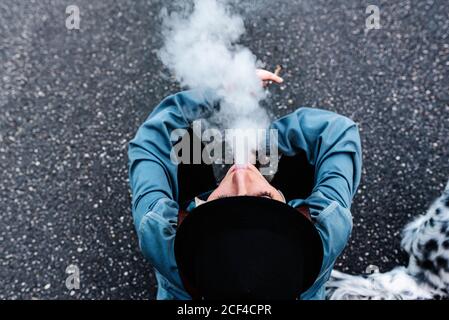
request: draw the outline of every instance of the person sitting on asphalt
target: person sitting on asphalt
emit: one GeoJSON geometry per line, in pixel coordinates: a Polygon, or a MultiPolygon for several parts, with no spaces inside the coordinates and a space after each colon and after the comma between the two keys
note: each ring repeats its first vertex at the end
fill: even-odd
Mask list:
{"type": "MultiPolygon", "coordinates": [[[[269,183],[253,164],[233,165],[218,186],[211,165],[176,164],[171,159],[171,152],[176,143],[171,141],[171,133],[178,129],[189,129],[193,121],[211,114],[219,104],[214,97],[199,91],[192,90],[175,94],[162,101],[150,115],[129,144],[129,179],[132,192],[132,211],[141,251],[154,268],[158,286],[157,299],[189,300],[194,299],[248,299],[253,300],[324,299],[324,286],[330,275],[335,262],[347,244],[352,228],[351,204],[361,178],[362,153],[358,127],[352,120],[332,112],[304,107],[274,122],[269,128],[279,131],[277,145],[281,156],[277,172],[269,183]]],[[[280,78],[268,71],[257,73],[263,81],[281,82],[280,78]]]]}

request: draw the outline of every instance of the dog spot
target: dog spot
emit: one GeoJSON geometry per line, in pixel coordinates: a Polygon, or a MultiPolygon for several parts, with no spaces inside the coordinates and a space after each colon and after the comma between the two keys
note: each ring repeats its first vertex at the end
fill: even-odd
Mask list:
{"type": "Polygon", "coordinates": [[[425,282],[426,281],[426,277],[424,273],[424,272],[421,271],[416,274],[416,279],[421,282],[425,282]]]}
{"type": "Polygon", "coordinates": [[[447,259],[441,256],[438,256],[436,259],[436,263],[438,267],[442,268],[446,267],[448,262],[447,259]]]}
{"type": "Polygon", "coordinates": [[[445,258],[441,256],[438,256],[436,259],[436,264],[437,268],[447,270],[449,269],[448,264],[448,260],[445,258]]]}
{"type": "Polygon", "coordinates": [[[425,245],[425,250],[429,252],[436,251],[438,248],[438,244],[436,240],[434,239],[430,239],[432,240],[427,241],[425,245]]]}
{"type": "Polygon", "coordinates": [[[434,220],[432,217],[429,221],[430,226],[433,227],[434,227],[435,223],[434,224],[434,220]]]}
{"type": "Polygon", "coordinates": [[[418,264],[422,269],[427,270],[435,274],[438,274],[438,270],[437,269],[431,260],[425,259],[427,260],[422,261],[418,261],[418,264]]]}
{"type": "Polygon", "coordinates": [[[447,250],[449,249],[449,239],[447,240],[445,240],[442,244],[443,248],[447,250]]]}
{"type": "Polygon", "coordinates": [[[441,210],[442,209],[438,208],[435,210],[435,214],[437,215],[441,214],[441,210]]]}

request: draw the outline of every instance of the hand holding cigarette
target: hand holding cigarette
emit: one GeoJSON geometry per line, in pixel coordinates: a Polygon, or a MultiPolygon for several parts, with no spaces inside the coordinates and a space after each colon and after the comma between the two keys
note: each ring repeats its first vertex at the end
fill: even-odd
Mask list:
{"type": "MultiPolygon", "coordinates": [[[[262,69],[258,69],[256,70],[256,74],[261,81],[262,86],[265,88],[274,83],[280,84],[284,82],[283,77],[282,79],[279,75],[282,70],[282,66],[278,65],[277,66],[274,72],[272,72],[262,69]]],[[[232,92],[234,89],[234,85],[232,84],[226,84],[225,88],[227,92],[232,92]]],[[[250,93],[254,96],[256,94],[252,93],[250,93]]]]}
{"type": "Polygon", "coordinates": [[[274,73],[261,69],[257,69],[256,73],[258,77],[262,80],[263,86],[266,87],[274,82],[280,84],[284,81],[279,75],[282,69],[283,68],[279,65],[278,65],[274,73]]]}

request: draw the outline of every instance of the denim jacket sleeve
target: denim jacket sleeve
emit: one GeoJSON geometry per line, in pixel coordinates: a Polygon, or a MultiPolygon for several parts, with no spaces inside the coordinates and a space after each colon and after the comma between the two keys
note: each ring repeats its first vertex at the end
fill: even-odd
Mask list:
{"type": "Polygon", "coordinates": [[[324,254],[322,268],[319,277],[312,288],[304,294],[305,297],[310,296],[321,288],[328,279],[331,271],[336,260],[347,244],[352,228],[352,216],[350,211],[352,200],[360,183],[362,163],[361,143],[357,125],[351,120],[335,113],[317,109],[301,108],[295,112],[275,122],[272,127],[279,130],[279,148],[281,153],[292,156],[299,150],[305,151],[309,162],[315,169],[314,186],[311,196],[307,199],[300,199],[292,200],[289,204],[294,207],[305,205],[309,207],[311,215],[320,234],[323,244],[324,254]]]}
{"type": "Polygon", "coordinates": [[[163,277],[172,283],[182,287],[177,270],[173,249],[177,223],[178,209],[177,199],[178,195],[177,164],[171,161],[170,155],[173,145],[170,134],[176,129],[188,129],[194,120],[210,115],[214,107],[217,107],[216,99],[210,92],[202,91],[186,91],[167,97],[155,109],[139,129],[135,137],[129,144],[128,152],[129,164],[129,181],[132,193],[132,213],[141,251],[163,277]]]}

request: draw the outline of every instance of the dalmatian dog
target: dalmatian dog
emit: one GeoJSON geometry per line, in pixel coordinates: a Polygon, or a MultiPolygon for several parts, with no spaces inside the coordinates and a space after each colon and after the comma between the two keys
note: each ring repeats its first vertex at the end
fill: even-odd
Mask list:
{"type": "Polygon", "coordinates": [[[385,273],[375,273],[364,276],[353,276],[334,270],[326,287],[326,298],[330,300],[414,300],[437,299],[449,299],[449,181],[444,192],[430,207],[426,214],[418,217],[403,229],[401,246],[409,255],[409,262],[407,267],[402,266],[385,273]]]}

